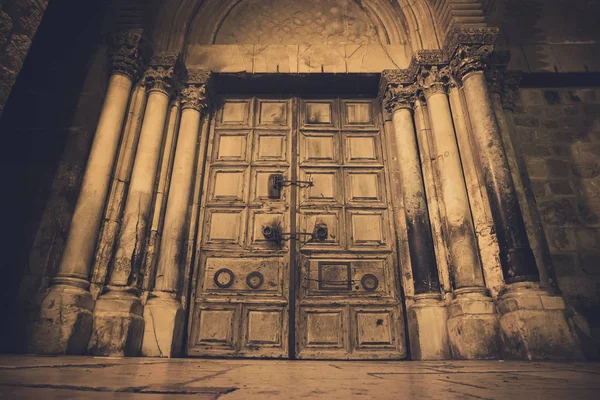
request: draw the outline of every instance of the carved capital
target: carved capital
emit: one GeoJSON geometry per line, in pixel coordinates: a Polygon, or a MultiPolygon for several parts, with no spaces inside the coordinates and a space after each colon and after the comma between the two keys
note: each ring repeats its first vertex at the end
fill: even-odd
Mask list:
{"type": "Polygon", "coordinates": [[[143,29],[132,29],[119,32],[111,37],[111,46],[110,53],[112,64],[111,69],[113,73],[120,73],[129,76],[132,80],[136,81],[142,72],[146,69],[152,52],[151,45],[143,29]]]}
{"type": "Polygon", "coordinates": [[[498,28],[477,28],[457,27],[452,30],[448,36],[444,51],[446,57],[450,62],[452,68],[452,72],[458,80],[462,80],[468,74],[475,71],[483,71],[487,60],[494,50],[494,46],[498,33],[498,28]]]}
{"type": "Polygon", "coordinates": [[[437,93],[446,93],[446,89],[452,78],[449,67],[447,66],[430,65],[430,66],[422,66],[418,76],[418,85],[425,95],[427,97],[437,93]]]}
{"type": "Polygon", "coordinates": [[[208,94],[209,82],[211,75],[210,71],[198,69],[192,69],[188,71],[187,82],[181,92],[182,97],[181,101],[182,105],[182,109],[193,109],[199,112],[202,112],[208,108],[209,104],[209,96],[208,94]]]}
{"type": "Polygon", "coordinates": [[[144,77],[144,83],[149,91],[159,91],[164,93],[170,97],[174,95],[179,89],[179,82],[181,78],[185,73],[185,68],[181,61],[179,54],[175,53],[167,52],[156,54],[151,58],[149,67],[144,77]]]}
{"type": "Polygon", "coordinates": [[[383,98],[383,104],[387,112],[392,113],[397,110],[402,109],[408,109],[412,110],[416,97],[417,88],[416,85],[393,84],[389,84],[387,89],[383,98]]]}

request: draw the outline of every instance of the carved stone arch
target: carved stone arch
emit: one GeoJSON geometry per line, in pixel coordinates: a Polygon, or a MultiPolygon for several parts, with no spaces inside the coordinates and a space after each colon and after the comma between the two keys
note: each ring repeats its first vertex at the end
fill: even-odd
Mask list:
{"type": "MultiPolygon", "coordinates": [[[[222,22],[233,8],[245,0],[168,0],[160,3],[157,12],[156,23],[152,30],[153,41],[156,50],[180,51],[184,53],[190,38],[193,37],[196,43],[210,44],[214,43],[214,36],[222,22]]],[[[440,41],[433,13],[426,0],[363,0],[358,2],[375,24],[383,27],[390,44],[408,43],[413,52],[425,49],[440,49],[440,41]]]]}

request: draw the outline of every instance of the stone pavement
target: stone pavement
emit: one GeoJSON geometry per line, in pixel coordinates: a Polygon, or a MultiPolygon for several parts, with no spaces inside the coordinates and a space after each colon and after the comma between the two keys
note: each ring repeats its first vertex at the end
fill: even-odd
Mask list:
{"type": "Polygon", "coordinates": [[[600,398],[600,363],[562,363],[507,361],[377,362],[243,360],[122,358],[65,356],[58,357],[14,356],[0,356],[0,399],[69,399],[84,398],[88,400],[103,399],[226,399],[412,399],[596,399],[600,398]]]}

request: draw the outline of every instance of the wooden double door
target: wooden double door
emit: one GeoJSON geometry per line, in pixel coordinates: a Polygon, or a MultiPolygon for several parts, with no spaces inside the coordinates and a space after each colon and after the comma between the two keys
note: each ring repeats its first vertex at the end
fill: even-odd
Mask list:
{"type": "Polygon", "coordinates": [[[223,98],[213,115],[207,152],[199,234],[199,248],[193,281],[187,348],[188,356],[265,357],[313,359],[400,359],[406,357],[403,310],[399,284],[393,220],[391,213],[386,166],[385,139],[378,105],[376,99],[308,99],[290,98],[223,98]]]}

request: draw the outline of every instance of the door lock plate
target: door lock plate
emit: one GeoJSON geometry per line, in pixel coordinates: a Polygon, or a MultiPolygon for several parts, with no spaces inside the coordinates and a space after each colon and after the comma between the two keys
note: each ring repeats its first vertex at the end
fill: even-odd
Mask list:
{"type": "Polygon", "coordinates": [[[283,174],[270,174],[269,177],[269,199],[281,199],[281,191],[283,187],[288,186],[297,186],[303,188],[313,187],[314,185],[312,181],[286,180],[283,174]]]}

